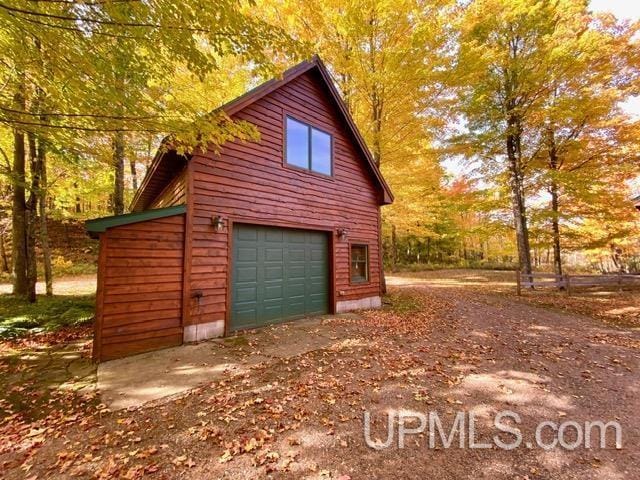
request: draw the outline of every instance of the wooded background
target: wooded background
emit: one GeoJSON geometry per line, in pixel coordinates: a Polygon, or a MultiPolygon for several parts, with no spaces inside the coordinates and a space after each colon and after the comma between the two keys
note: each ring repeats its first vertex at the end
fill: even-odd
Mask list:
{"type": "Polygon", "coordinates": [[[35,300],[35,280],[42,276],[51,295],[53,273],[81,271],[93,263],[96,245],[82,239],[80,220],[125,212],[163,137],[184,152],[219,145],[230,139],[259,140],[252,125],[232,121],[214,109],[302,59],[320,54],[397,198],[394,204],[383,209],[385,258],[388,269],[448,266],[561,270],[566,262],[573,270],[640,271],[640,215],[631,201],[640,176],[640,121],[621,109],[622,102],[640,93],[640,25],[591,11],[586,0],[473,0],[469,2],[401,0],[261,0],[253,2],[190,0],[122,0],[52,1],[16,0],[0,2],[0,268],[11,274],[15,294],[35,300]]]}

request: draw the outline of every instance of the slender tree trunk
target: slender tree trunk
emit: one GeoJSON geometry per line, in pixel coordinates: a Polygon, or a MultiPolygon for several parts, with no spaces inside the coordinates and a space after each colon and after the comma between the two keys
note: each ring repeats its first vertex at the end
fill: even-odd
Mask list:
{"type": "Polygon", "coordinates": [[[532,273],[532,269],[529,236],[527,222],[524,189],[523,173],[521,153],[521,130],[519,120],[513,115],[509,115],[508,120],[508,130],[506,140],[507,157],[509,166],[510,185],[512,200],[512,208],[513,212],[520,271],[528,274],[532,273]]]}
{"type": "Polygon", "coordinates": [[[396,226],[392,224],[391,239],[391,258],[392,270],[395,271],[397,267],[398,256],[397,235],[396,226]]]}
{"type": "Polygon", "coordinates": [[[124,201],[124,181],[125,143],[124,132],[118,130],[113,137],[113,157],[114,179],[113,210],[113,215],[118,215],[123,214],[125,210],[124,201]]]}
{"type": "MultiPolygon", "coordinates": [[[[25,191],[26,177],[25,172],[26,160],[25,137],[23,132],[14,129],[13,190],[12,207],[12,252],[13,274],[13,295],[27,297],[28,293],[27,272],[27,235],[26,212],[26,200],[25,191]]],[[[21,89],[15,96],[16,107],[21,110],[25,109],[24,93],[21,89]]]]}
{"type": "Polygon", "coordinates": [[[551,189],[552,219],[553,252],[554,267],[555,273],[559,275],[563,275],[563,268],[561,254],[560,232],[559,219],[559,196],[557,182],[552,181],[551,189]]]}
{"type": "Polygon", "coordinates": [[[36,302],[37,269],[36,240],[37,208],[40,183],[40,178],[37,163],[37,144],[35,134],[30,133],[27,135],[29,147],[29,161],[31,177],[31,184],[29,197],[26,203],[26,213],[25,217],[27,236],[26,234],[27,254],[27,276],[28,292],[27,297],[30,302],[36,302]]]}
{"type": "Polygon", "coordinates": [[[431,251],[430,253],[431,247],[431,237],[427,237],[426,246],[426,263],[429,264],[430,262],[430,257],[431,251]]]}
{"type": "Polygon", "coordinates": [[[4,234],[0,234],[0,257],[2,272],[10,272],[10,267],[8,257],[6,250],[6,245],[5,238],[4,234]]]}
{"type": "Polygon", "coordinates": [[[548,153],[549,167],[551,171],[551,178],[549,187],[549,191],[551,198],[552,220],[551,219],[554,265],[555,273],[559,275],[563,274],[560,237],[559,212],[559,188],[556,176],[560,166],[553,128],[551,127],[546,130],[546,137],[548,153]]]}
{"type": "MultiPolygon", "coordinates": [[[[371,118],[373,125],[372,155],[375,163],[380,168],[381,160],[381,140],[380,138],[382,127],[383,100],[380,94],[378,85],[374,82],[370,93],[372,103],[371,118]]],[[[373,28],[376,22],[375,12],[372,12],[372,16],[370,20],[370,24],[372,28],[369,43],[370,48],[369,55],[371,74],[375,72],[377,68],[376,59],[376,54],[377,48],[375,45],[374,32],[373,28]]],[[[385,276],[384,265],[381,269],[381,275],[382,291],[386,293],[386,274],[385,276]]],[[[382,237],[382,224],[380,221],[378,234],[382,237]]]]}
{"type": "Polygon", "coordinates": [[[130,161],[130,171],[132,178],[132,182],[133,192],[137,191],[138,187],[137,173],[136,168],[136,161],[134,156],[131,156],[130,161]]]}
{"type": "Polygon", "coordinates": [[[75,197],[75,201],[74,210],[76,214],[78,214],[82,213],[82,209],[81,198],[79,194],[78,193],[78,189],[79,187],[77,182],[74,182],[73,187],[76,193],[75,197]]]}
{"type": "Polygon", "coordinates": [[[40,137],[38,143],[38,155],[37,168],[40,179],[40,186],[38,198],[38,202],[40,223],[40,240],[43,258],[45,283],[46,287],[46,296],[53,296],[53,277],[50,245],[49,241],[47,221],[47,197],[48,191],[47,176],[46,153],[46,142],[40,137]]]}
{"type": "Polygon", "coordinates": [[[371,27],[369,38],[369,72],[373,80],[369,94],[371,101],[371,120],[373,129],[372,136],[372,152],[373,158],[377,166],[380,166],[381,160],[381,138],[383,115],[383,99],[380,90],[380,86],[374,76],[378,70],[377,54],[380,49],[376,43],[375,33],[377,22],[376,12],[372,10],[369,22],[371,27]]]}

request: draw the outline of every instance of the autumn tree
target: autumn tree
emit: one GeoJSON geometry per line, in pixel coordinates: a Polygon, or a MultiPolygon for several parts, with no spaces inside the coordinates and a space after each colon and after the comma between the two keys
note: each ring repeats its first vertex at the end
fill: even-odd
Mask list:
{"type": "Polygon", "coordinates": [[[624,203],[624,197],[630,194],[625,187],[624,179],[631,179],[640,172],[640,157],[638,141],[632,134],[633,122],[620,108],[620,104],[631,95],[638,92],[640,46],[636,37],[639,27],[618,22],[610,15],[592,15],[582,2],[567,2],[563,5],[562,20],[558,25],[559,44],[550,52],[551,57],[547,61],[556,65],[547,79],[548,86],[546,98],[533,118],[535,134],[540,145],[532,167],[537,174],[537,181],[550,197],[547,215],[551,228],[554,270],[559,275],[563,274],[561,248],[561,225],[578,221],[583,222],[592,212],[600,210],[614,219],[616,213],[621,213],[620,222],[627,216],[620,210],[624,203]],[[617,198],[612,209],[609,202],[612,198],[617,198]]]}
{"type": "Polygon", "coordinates": [[[448,16],[455,7],[455,2],[440,0],[424,2],[413,0],[375,0],[357,1],[330,0],[323,2],[304,0],[281,0],[259,2],[258,14],[284,28],[307,46],[309,52],[319,53],[328,66],[349,110],[396,196],[396,202],[383,210],[384,222],[389,226],[391,261],[397,257],[397,236],[429,232],[429,223],[434,221],[442,172],[432,143],[436,133],[446,122],[439,108],[444,90],[443,84],[448,66],[451,36],[447,36],[448,16]]]}
{"type": "Polygon", "coordinates": [[[460,40],[457,63],[453,78],[457,88],[460,108],[468,134],[458,139],[470,145],[472,153],[483,161],[488,177],[507,171],[520,266],[523,272],[532,273],[525,192],[528,166],[531,156],[531,146],[526,143],[532,113],[543,100],[548,90],[546,79],[556,66],[545,61],[554,45],[559,8],[556,0],[475,0],[467,6],[458,23],[460,40]]]}
{"type": "Polygon", "coordinates": [[[100,134],[112,136],[114,164],[114,210],[123,211],[122,164],[127,133],[145,132],[160,135],[170,134],[173,145],[184,151],[209,144],[219,145],[232,138],[247,137],[255,132],[249,125],[233,122],[222,114],[198,113],[191,106],[167,101],[170,95],[155,88],[172,75],[177,65],[183,65],[199,79],[219,69],[222,57],[233,56],[240,58],[259,72],[272,70],[271,51],[283,50],[295,55],[294,44],[286,33],[250,16],[245,3],[226,0],[217,3],[214,10],[208,3],[197,0],[182,2],[180,6],[169,0],[159,0],[152,2],[130,2],[108,1],[89,4],[82,2],[41,2],[21,1],[0,5],[0,43],[2,54],[4,88],[0,92],[0,121],[14,131],[11,175],[7,177],[13,186],[13,221],[14,293],[35,301],[34,204],[40,195],[42,172],[35,170],[46,163],[46,153],[49,148],[75,150],[82,149],[88,142],[82,137],[100,134]]]}

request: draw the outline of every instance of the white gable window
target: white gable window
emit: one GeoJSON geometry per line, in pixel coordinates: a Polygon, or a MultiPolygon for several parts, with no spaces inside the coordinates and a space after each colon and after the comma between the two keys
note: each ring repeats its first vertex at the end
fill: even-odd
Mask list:
{"type": "Polygon", "coordinates": [[[321,130],[287,116],[286,118],[285,133],[286,142],[285,161],[287,165],[308,170],[328,176],[332,176],[332,136],[321,130]]]}

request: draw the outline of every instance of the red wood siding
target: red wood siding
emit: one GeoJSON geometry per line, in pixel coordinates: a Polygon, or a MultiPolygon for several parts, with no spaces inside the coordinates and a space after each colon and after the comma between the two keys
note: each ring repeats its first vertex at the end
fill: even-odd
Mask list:
{"type": "Polygon", "coordinates": [[[190,167],[193,176],[189,194],[192,234],[190,292],[201,291],[204,296],[197,302],[192,302],[186,324],[204,323],[226,319],[229,260],[230,231],[215,233],[210,223],[213,215],[220,215],[227,221],[321,229],[333,232],[333,263],[335,282],[333,296],[335,301],[350,300],[380,295],[379,194],[365,165],[366,161],[356,149],[348,129],[344,125],[323,84],[312,72],[308,72],[240,111],[235,117],[250,121],[259,128],[261,135],[260,143],[235,142],[226,145],[219,154],[194,155],[190,167]],[[334,140],[334,177],[330,178],[286,167],[283,163],[283,124],[286,113],[330,133],[334,140]],[[370,281],[366,284],[350,285],[349,241],[368,244],[370,259],[370,281]],[[335,235],[337,228],[347,228],[348,240],[340,241],[335,235]]]}
{"type": "Polygon", "coordinates": [[[186,185],[185,181],[187,168],[177,175],[158,196],[158,197],[151,202],[149,209],[154,209],[186,204],[186,185]]]}
{"type": "Polygon", "coordinates": [[[185,214],[111,228],[101,235],[97,304],[96,333],[94,341],[94,357],[98,360],[107,360],[147,351],[182,344],[182,327],[183,263],[184,250],[185,214]]]}

